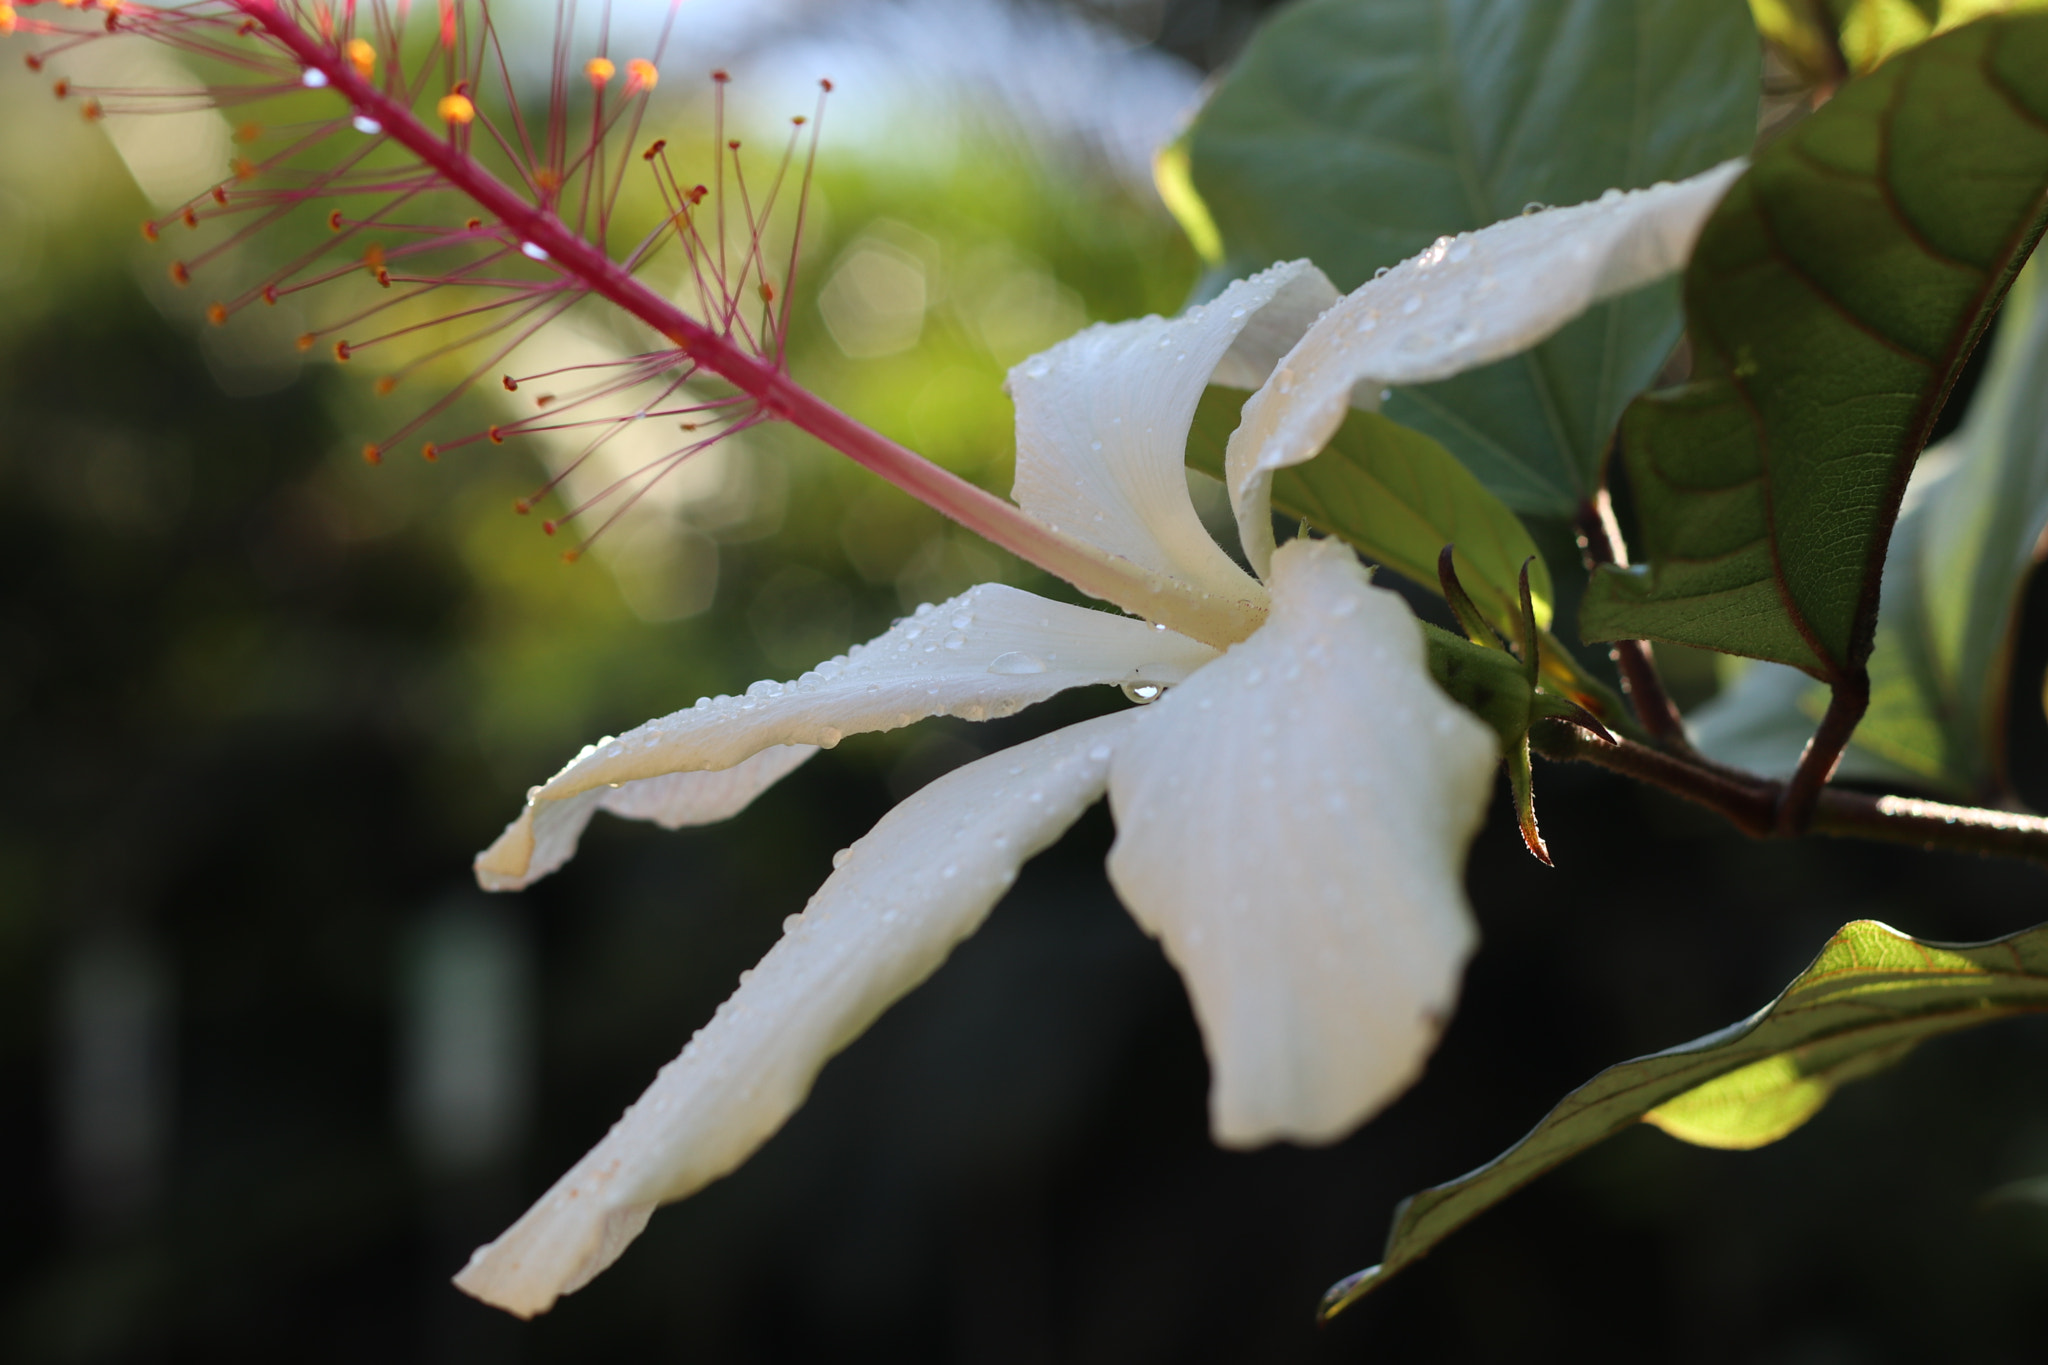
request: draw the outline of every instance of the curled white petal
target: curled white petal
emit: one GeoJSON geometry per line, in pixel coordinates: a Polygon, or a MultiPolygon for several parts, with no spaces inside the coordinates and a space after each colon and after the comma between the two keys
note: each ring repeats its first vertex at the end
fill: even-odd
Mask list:
{"type": "Polygon", "coordinates": [[[712,771],[677,772],[584,791],[565,799],[539,804],[514,827],[525,830],[531,842],[524,864],[505,871],[487,855],[478,858],[475,872],[484,890],[517,891],[558,869],[575,854],[582,832],[598,810],[675,829],[718,822],[738,814],[760,794],[819,751],[815,744],[773,745],[729,768],[712,771]]]}
{"type": "Polygon", "coordinates": [[[455,1281],[467,1293],[528,1318],[601,1272],[643,1228],[655,1205],[684,1197],[738,1166],[800,1106],[820,1068],[893,1002],[930,975],[1000,899],[1025,861],[1059,837],[1102,793],[1113,754],[1147,712],[1131,710],[1076,725],[977,761],[934,781],[894,809],[860,841],[733,995],[604,1138],[503,1235],[477,1252],[455,1281]]]}
{"type": "Polygon", "coordinates": [[[714,698],[588,747],[549,782],[534,789],[519,816],[475,861],[476,875],[487,890],[523,887],[567,859],[591,811],[544,817],[545,808],[595,790],[673,774],[730,769],[772,746],[833,746],[847,733],[887,730],[940,714],[979,720],[1004,716],[1077,685],[1109,683],[1174,685],[1216,655],[1207,645],[1126,617],[1044,599],[1000,584],[985,584],[900,622],[885,634],[789,683],[757,682],[743,696],[714,698]]]}
{"type": "Polygon", "coordinates": [[[1337,294],[1326,278],[1308,262],[1292,262],[1234,283],[1213,301],[1171,319],[1152,317],[1089,328],[1012,369],[1006,385],[1017,409],[1017,471],[1012,497],[1028,514],[1145,568],[1224,599],[1263,603],[1264,591],[1220,549],[1202,526],[1186,489],[1185,447],[1196,408],[1212,375],[1253,387],[1337,294]]]}
{"type": "Polygon", "coordinates": [[[1243,1148],[1282,1138],[1318,1143],[1343,1137],[1413,1082],[1455,1002],[1461,972],[1476,937],[1462,888],[1464,856],[1487,803],[1498,749],[1491,731],[1435,687],[1418,623],[1398,595],[1374,587],[1350,551],[1332,542],[1292,542],[1274,556],[1273,613],[1265,627],[1157,703],[1115,756],[1110,791],[1118,830],[1108,869],[1122,900],[1183,974],[1212,1063],[1211,1124],[1218,1142],[1243,1148]]]}
{"type": "Polygon", "coordinates": [[[1341,424],[1356,387],[1373,407],[1379,387],[1445,379],[1524,351],[1605,299],[1639,288],[1684,267],[1701,227],[1747,162],[1735,159],[1682,182],[1606,196],[1574,207],[1538,211],[1438,242],[1345,297],[1316,322],[1248,403],[1226,454],[1226,478],[1247,556],[1263,574],[1273,549],[1268,498],[1272,471],[1305,461],[1319,452],[1341,424]]]}

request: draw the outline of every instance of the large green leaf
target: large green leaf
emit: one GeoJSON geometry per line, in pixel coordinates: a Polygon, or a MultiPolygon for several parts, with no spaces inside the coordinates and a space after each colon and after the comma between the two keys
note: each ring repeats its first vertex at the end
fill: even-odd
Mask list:
{"type": "Polygon", "coordinates": [[[1897,1060],[1921,1040],[2014,1015],[2048,1010],[2048,924],[1983,944],[1957,945],[1920,941],[1874,921],[1856,921],[1838,930],[1811,965],[1772,1003],[1747,1020],[1689,1043],[1609,1068],[1564,1098],[1526,1137],[1491,1162],[1455,1180],[1420,1192],[1398,1207],[1381,1263],[1340,1281],[1323,1300],[1326,1317],[1376,1288],[1458,1228],[1546,1171],[1641,1120],[1684,1139],[1715,1147],[1746,1149],[1781,1138],[1819,1110],[1835,1087],[1897,1060]]]}
{"type": "Polygon", "coordinates": [[[1911,49],[1859,80],[1762,154],[1705,227],[1684,281],[1697,378],[1686,387],[1638,399],[1624,422],[1624,440],[1649,566],[1597,573],[1580,612],[1585,639],[1654,638],[1787,663],[1831,682],[1858,675],[1871,649],[1881,565],[1907,478],[1948,391],[2048,219],[2048,15],[1982,21],[1911,49]]]}
{"type": "MultiPolygon", "coordinates": [[[[1962,429],[1925,457],[1887,556],[1875,645],[1870,658],[1871,704],[1843,761],[1843,776],[1912,782],[1970,800],[1994,800],[2004,793],[2004,721],[2018,596],[2048,529],[2048,307],[2042,303],[2044,268],[2038,261],[2024,271],[2008,297],[1991,360],[1962,429]]],[[[1694,718],[1699,745],[1713,757],[1775,775],[1790,771],[1826,702],[1825,688],[1800,674],[1759,664],[1694,718]]]]}
{"type": "MultiPolygon", "coordinates": [[[[1568,204],[1695,173],[1749,149],[1757,111],[1758,42],[1744,6],[1725,0],[1305,0],[1268,20],[1197,119],[1183,149],[1199,205],[1174,184],[1193,236],[1215,235],[1231,275],[1305,255],[1347,290],[1427,246],[1435,237],[1481,227],[1538,203],[1568,204]]],[[[1668,282],[1597,308],[1530,353],[1445,382],[1393,393],[1386,414],[1439,439],[1518,511],[1567,517],[1595,487],[1614,423],[1629,399],[1651,380],[1679,333],[1676,284],[1668,282]]]]}

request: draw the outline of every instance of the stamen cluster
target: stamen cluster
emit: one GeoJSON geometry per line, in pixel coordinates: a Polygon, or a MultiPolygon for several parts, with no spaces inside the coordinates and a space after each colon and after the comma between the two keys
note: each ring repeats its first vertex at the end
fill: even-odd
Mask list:
{"type": "Polygon", "coordinates": [[[648,55],[614,58],[608,12],[580,45],[573,6],[559,9],[546,91],[517,91],[500,30],[483,0],[439,0],[430,34],[402,0],[203,0],[170,6],[117,0],[0,0],[0,33],[40,38],[25,62],[38,72],[89,42],[148,39],[176,51],[202,77],[182,90],[96,86],[59,75],[53,89],[92,119],[209,108],[234,112],[237,153],[221,181],[142,226],[152,243],[175,231],[197,234],[194,248],[166,264],[177,285],[230,274],[251,241],[290,220],[324,222],[323,240],[210,304],[208,319],[225,326],[241,311],[331,286],[348,301],[296,340],[302,350],[324,347],[339,361],[386,360],[378,392],[453,368],[461,378],[362,454],[371,462],[428,433],[476,381],[500,374],[505,391],[532,394],[530,415],[419,445],[427,460],[467,446],[545,432],[577,432],[577,456],[516,509],[525,513],[629,426],[652,420],[676,423],[676,445],[563,513],[563,520],[610,501],[609,525],[659,478],[720,439],[776,414],[773,393],[785,372],[790,296],[816,145],[817,122],[798,116],[766,183],[750,182],[725,116],[726,72],[713,72],[714,115],[708,184],[681,173],[664,139],[640,142],[671,31],[673,14],[648,55]],[[522,373],[519,348],[593,296],[620,306],[659,336],[659,344],[613,360],[522,373]],[[634,238],[619,220],[628,175],[651,176],[663,210],[634,238]],[[769,259],[768,225],[806,140],[788,256],[769,259]],[[652,260],[681,251],[684,308],[634,277],[652,260]],[[703,392],[706,371],[732,385],[703,392]]]}

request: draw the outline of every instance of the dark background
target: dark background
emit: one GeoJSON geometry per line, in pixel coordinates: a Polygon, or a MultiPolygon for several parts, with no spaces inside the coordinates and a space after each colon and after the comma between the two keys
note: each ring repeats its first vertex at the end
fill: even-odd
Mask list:
{"type": "MultiPolygon", "coordinates": [[[[1601,1066],[1721,1027],[1762,1005],[1845,920],[1871,916],[1923,937],[1987,938],[2046,919],[2040,870],[1852,843],[1751,844],[1691,807],[1589,770],[1539,769],[1541,812],[1558,870],[1531,861],[1500,801],[1472,856],[1471,894],[1486,937],[1457,1016],[1425,1079],[1384,1116],[1336,1147],[1226,1154],[1206,1137],[1204,1057],[1179,981],[1110,895],[1100,869],[1112,828],[1100,809],[1031,866],[981,934],[825,1071],[808,1106],[739,1173],[659,1215],[614,1270],[526,1326],[456,1294],[446,1277],[592,1143],[777,935],[844,846],[910,790],[967,758],[1123,702],[1105,688],[984,727],[946,721],[846,741],[725,826],[676,834],[600,820],[571,867],[517,898],[475,893],[467,862],[576,743],[762,675],[791,676],[793,651],[836,652],[910,606],[908,584],[966,587],[979,563],[924,512],[792,441],[764,449],[789,482],[778,529],[721,540],[711,608],[668,624],[634,619],[600,565],[564,569],[505,504],[536,476],[509,456],[367,472],[353,462],[365,387],[330,366],[247,395],[155,285],[119,183],[67,202],[21,174],[0,184],[0,416],[0,735],[14,775],[0,795],[0,1323],[7,1361],[701,1360],[1214,1361],[1356,1360],[2025,1361],[2048,1356],[2048,1201],[2025,1181],[2048,1175],[2048,1029],[2024,1019],[1933,1043],[1762,1152],[1714,1153],[1634,1130],[1538,1182],[1327,1328],[1312,1322],[1322,1288],[1375,1258],[1396,1201],[1492,1157],[1601,1066]],[[496,1067],[480,1095],[422,1096],[450,1045],[496,1067]]],[[[879,205],[947,245],[999,222],[1100,318],[1174,306],[1196,265],[1160,218],[1107,190],[980,219],[958,177],[864,168],[831,179],[830,251],[879,205]]],[[[2048,604],[2029,601],[2012,704],[2017,785],[2048,802],[2048,735],[2036,686],[2048,657],[2048,604]]],[[[888,372],[830,363],[821,329],[805,324],[827,387],[915,428],[891,386],[956,340],[938,334],[888,372]]],[[[1182,4],[1155,31],[1169,47],[1207,63],[1244,12],[1182,4]]]]}

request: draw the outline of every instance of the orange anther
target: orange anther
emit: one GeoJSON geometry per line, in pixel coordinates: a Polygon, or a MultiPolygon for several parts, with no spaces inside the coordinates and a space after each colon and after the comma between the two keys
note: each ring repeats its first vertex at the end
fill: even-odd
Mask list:
{"type": "Polygon", "coordinates": [[[494,444],[500,445],[504,444],[504,436],[501,429],[498,425],[493,424],[487,430],[488,439],[494,444]]]}
{"type": "Polygon", "coordinates": [[[103,111],[101,104],[97,99],[88,98],[81,106],[81,115],[87,122],[96,121],[102,117],[103,111]]]}
{"type": "Polygon", "coordinates": [[[643,153],[643,159],[650,162],[658,156],[665,148],[665,139],[657,139],[643,153]]]}
{"type": "Polygon", "coordinates": [[[474,121],[476,111],[473,103],[467,96],[457,93],[452,93],[441,98],[437,105],[437,113],[442,121],[451,125],[466,125],[474,121]]]}
{"type": "Polygon", "coordinates": [[[503,387],[509,392],[516,392],[518,388],[518,383],[510,374],[503,376],[502,381],[503,387]]]}
{"type": "Polygon", "coordinates": [[[67,97],[70,91],[70,83],[67,78],[60,78],[53,83],[53,90],[56,97],[61,100],[67,97]]]}
{"type": "Polygon", "coordinates": [[[145,220],[141,226],[141,232],[146,241],[155,242],[160,239],[158,225],[153,221],[145,220]]]}
{"type": "Polygon", "coordinates": [[[534,179],[536,187],[545,192],[551,192],[559,187],[560,179],[556,172],[549,168],[541,168],[535,172],[534,179]]]}
{"type": "Polygon", "coordinates": [[[651,90],[657,86],[659,77],[657,69],[652,62],[641,58],[635,58],[628,61],[627,66],[628,77],[627,90],[628,95],[651,90]]]}
{"type": "Polygon", "coordinates": [[[207,313],[209,321],[216,326],[224,325],[228,319],[228,309],[222,304],[217,302],[209,306],[207,313]]]}
{"type": "Polygon", "coordinates": [[[806,115],[796,115],[791,118],[792,125],[796,127],[801,127],[805,125],[807,121],[806,115]]]}
{"type": "Polygon", "coordinates": [[[239,180],[249,180],[256,176],[257,170],[254,164],[246,158],[237,157],[231,163],[234,176],[239,180]]]}
{"type": "Polygon", "coordinates": [[[585,74],[593,86],[600,89],[616,75],[616,65],[605,57],[594,57],[586,63],[585,74]]]}
{"type": "Polygon", "coordinates": [[[473,217],[466,220],[466,230],[471,231],[476,231],[482,226],[481,219],[473,217]]]}
{"type": "Polygon", "coordinates": [[[764,303],[773,303],[775,296],[774,290],[771,283],[764,281],[758,287],[759,295],[764,303]]]}
{"type": "Polygon", "coordinates": [[[728,148],[735,151],[740,150],[741,144],[739,139],[732,139],[728,141],[728,148]]]}
{"type": "Polygon", "coordinates": [[[297,349],[303,352],[311,349],[316,343],[316,334],[310,333],[301,334],[296,340],[297,349]]]}
{"type": "Polygon", "coordinates": [[[398,381],[394,376],[387,375],[379,377],[374,386],[375,392],[381,396],[389,395],[395,388],[398,381]]]}
{"type": "Polygon", "coordinates": [[[557,523],[552,520],[547,520],[542,523],[542,528],[545,535],[552,536],[557,532],[557,523]]]}
{"type": "Polygon", "coordinates": [[[182,210],[180,217],[187,229],[196,229],[197,225],[196,211],[189,206],[182,210]]]}
{"type": "Polygon", "coordinates": [[[365,268],[373,273],[381,269],[384,264],[384,253],[380,243],[372,243],[366,248],[363,258],[365,268]]]}
{"type": "Polygon", "coordinates": [[[582,552],[578,549],[571,549],[563,552],[561,559],[565,565],[573,565],[579,561],[582,552]]]}
{"type": "Polygon", "coordinates": [[[15,11],[10,5],[0,4],[0,36],[10,35],[16,30],[18,19],[15,11]]]}
{"type": "Polygon", "coordinates": [[[260,124],[253,122],[247,122],[237,128],[234,135],[236,141],[245,144],[251,143],[262,137],[263,129],[260,124]]]}
{"type": "Polygon", "coordinates": [[[822,91],[826,93],[831,93],[835,87],[830,79],[821,79],[819,83],[822,91]]]}
{"type": "Polygon", "coordinates": [[[189,284],[190,276],[189,271],[185,263],[181,261],[173,261],[169,268],[169,275],[175,284],[182,286],[189,284]]]}
{"type": "Polygon", "coordinates": [[[422,458],[429,462],[436,462],[439,457],[438,447],[432,442],[426,442],[422,449],[422,458]]]}
{"type": "Polygon", "coordinates": [[[362,455],[365,462],[374,466],[382,463],[382,453],[379,447],[373,443],[366,443],[362,450],[362,455]]]}
{"type": "Polygon", "coordinates": [[[339,340],[334,344],[333,352],[337,361],[345,362],[350,359],[352,352],[352,346],[345,340],[339,340]]]}
{"type": "Polygon", "coordinates": [[[227,202],[227,194],[225,188],[217,185],[211,189],[210,195],[218,205],[225,206],[227,202]]]}
{"type": "Polygon", "coordinates": [[[337,209],[330,212],[327,222],[331,231],[339,231],[343,223],[341,210],[337,209]]]}
{"type": "Polygon", "coordinates": [[[728,83],[731,78],[728,72],[723,69],[714,69],[710,76],[715,83],[722,84],[728,83]]]}
{"type": "Polygon", "coordinates": [[[363,79],[368,80],[374,73],[377,60],[376,50],[370,43],[360,38],[353,38],[345,45],[345,53],[350,63],[363,79]]]}
{"type": "Polygon", "coordinates": [[[266,284],[260,289],[260,296],[266,305],[275,306],[278,300],[278,291],[274,285],[266,284]]]}
{"type": "Polygon", "coordinates": [[[516,514],[524,516],[530,513],[531,509],[531,503],[525,498],[516,499],[513,506],[516,514]]]}
{"type": "Polygon", "coordinates": [[[31,53],[24,56],[24,65],[32,72],[40,72],[43,68],[43,61],[37,54],[31,53]]]}
{"type": "Polygon", "coordinates": [[[551,394],[542,394],[535,399],[536,408],[545,408],[555,401],[555,395],[551,394]]]}
{"type": "Polygon", "coordinates": [[[387,269],[380,268],[374,273],[379,286],[387,289],[391,287],[391,278],[387,269]]]}

